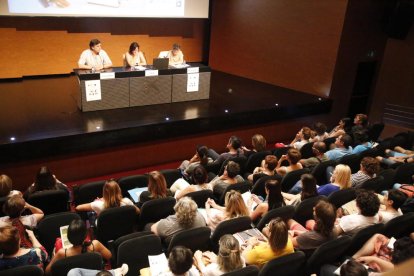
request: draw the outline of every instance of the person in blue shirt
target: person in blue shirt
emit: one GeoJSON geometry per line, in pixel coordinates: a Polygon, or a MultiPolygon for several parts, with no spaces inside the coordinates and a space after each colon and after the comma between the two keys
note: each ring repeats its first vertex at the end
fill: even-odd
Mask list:
{"type": "Polygon", "coordinates": [[[352,138],[349,134],[344,134],[337,137],[335,143],[336,148],[330,150],[325,153],[329,160],[338,160],[344,156],[347,155],[352,154],[352,146],[351,148],[352,142],[352,138]]]}

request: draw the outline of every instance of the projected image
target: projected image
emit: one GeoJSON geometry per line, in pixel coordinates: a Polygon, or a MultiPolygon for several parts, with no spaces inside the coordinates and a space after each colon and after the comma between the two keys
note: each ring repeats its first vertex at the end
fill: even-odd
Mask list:
{"type": "Polygon", "coordinates": [[[185,0],[8,0],[9,14],[47,15],[56,16],[54,15],[81,16],[101,16],[124,17],[180,17],[184,15],[185,0]]]}

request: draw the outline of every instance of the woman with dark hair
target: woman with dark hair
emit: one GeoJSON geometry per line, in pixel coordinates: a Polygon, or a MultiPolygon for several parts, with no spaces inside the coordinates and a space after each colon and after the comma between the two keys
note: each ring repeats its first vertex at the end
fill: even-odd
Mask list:
{"type": "Polygon", "coordinates": [[[141,193],[139,198],[138,207],[141,208],[143,204],[147,201],[154,199],[166,198],[167,197],[172,195],[170,190],[168,189],[167,188],[167,184],[164,175],[158,171],[153,171],[149,173],[148,174],[148,191],[145,191],[141,193]]]}
{"type": "Polygon", "coordinates": [[[196,166],[200,165],[204,166],[204,167],[213,162],[213,159],[208,156],[208,150],[207,146],[199,145],[196,147],[196,151],[193,157],[189,160],[184,160],[179,167],[182,173],[185,177],[189,177],[196,166]]]}
{"type": "Polygon", "coordinates": [[[282,195],[280,182],[277,180],[266,180],[265,185],[266,198],[262,203],[256,195],[252,194],[252,200],[258,204],[255,209],[251,212],[250,217],[252,221],[256,221],[269,211],[286,205],[285,201],[282,195]]]}
{"type": "Polygon", "coordinates": [[[140,47],[138,43],[133,41],[130,45],[128,52],[125,53],[123,57],[124,62],[124,66],[129,66],[131,67],[141,65],[145,65],[147,64],[146,60],[142,51],[140,51],[140,47]]]}
{"type": "Polygon", "coordinates": [[[27,201],[27,199],[30,195],[35,193],[38,192],[48,190],[61,190],[66,191],[68,196],[68,201],[69,199],[69,191],[67,187],[67,186],[57,179],[55,175],[52,174],[52,173],[47,166],[42,166],[37,173],[35,179],[34,183],[24,192],[24,197],[27,201]]]}
{"type": "Polygon", "coordinates": [[[97,240],[90,240],[92,241],[85,240],[87,237],[87,229],[85,223],[79,219],[74,219],[69,225],[67,232],[67,237],[69,241],[73,246],[66,249],[62,248],[57,251],[50,262],[46,268],[45,272],[50,274],[52,265],[58,260],[63,259],[67,257],[79,255],[83,253],[90,252],[96,252],[102,255],[103,259],[109,261],[112,256],[111,252],[100,242],[97,240]]]}
{"type": "Polygon", "coordinates": [[[329,134],[329,137],[338,137],[338,136],[351,133],[352,123],[351,119],[346,117],[347,118],[343,118],[339,121],[338,125],[333,128],[329,134]]]}
{"type": "Polygon", "coordinates": [[[268,228],[269,234],[268,242],[259,241],[256,236],[251,238],[247,241],[247,246],[244,250],[242,254],[246,261],[246,264],[251,265],[255,265],[262,266],[271,260],[294,252],[294,250],[291,239],[289,238],[287,225],[285,223],[281,218],[276,218],[269,222],[268,228]]]}
{"type": "Polygon", "coordinates": [[[245,266],[245,262],[241,255],[241,251],[240,246],[238,240],[234,236],[230,234],[226,234],[221,237],[219,241],[219,248],[218,255],[216,255],[212,252],[206,251],[207,252],[202,252],[198,250],[194,253],[194,257],[196,265],[201,272],[203,276],[210,276],[221,275],[241,268],[245,266]],[[207,265],[204,264],[204,260],[208,261],[207,265]]]}
{"type": "Polygon", "coordinates": [[[289,229],[293,231],[292,243],[294,247],[300,250],[311,250],[315,249],[324,243],[335,238],[334,226],[336,218],[336,211],[334,206],[330,203],[321,199],[313,208],[314,212],[314,219],[315,221],[314,225],[313,230],[309,231],[297,222],[291,218],[288,222],[289,229]]]}
{"type": "Polygon", "coordinates": [[[39,242],[36,238],[32,231],[26,230],[28,237],[33,245],[29,248],[24,248],[20,246],[21,242],[20,239],[19,230],[12,226],[6,226],[4,227],[0,227],[0,252],[2,253],[0,256],[0,271],[16,267],[28,265],[36,265],[42,268],[46,265],[48,257],[47,253],[43,246],[39,242]]]}
{"type": "Polygon", "coordinates": [[[197,165],[199,166],[196,166],[192,173],[192,178],[194,185],[187,183],[184,179],[180,179],[175,182],[171,187],[171,191],[175,191],[175,195],[174,195],[177,200],[185,196],[189,193],[204,190],[212,190],[212,186],[208,182],[208,177],[206,169],[201,165],[197,165]]]}
{"type": "Polygon", "coordinates": [[[136,208],[137,215],[140,211],[139,208],[135,206],[131,200],[127,198],[123,198],[121,190],[118,184],[115,180],[112,179],[108,181],[107,180],[103,188],[103,197],[96,200],[90,203],[83,204],[76,206],[76,211],[94,211],[98,216],[104,210],[108,208],[120,207],[128,205],[136,208]]]}
{"type": "Polygon", "coordinates": [[[213,164],[221,164],[226,160],[232,157],[235,157],[244,156],[244,153],[242,149],[242,142],[240,138],[236,136],[231,136],[228,141],[226,147],[228,150],[228,152],[225,152],[221,154],[219,154],[214,150],[210,148],[209,151],[209,156],[214,160],[213,164]]]}
{"type": "Polygon", "coordinates": [[[295,195],[293,194],[281,192],[284,198],[287,205],[291,205],[296,206],[300,204],[300,202],[304,200],[318,195],[316,185],[316,179],[310,174],[303,174],[301,177],[300,184],[301,182],[302,189],[300,193],[295,195]]]}

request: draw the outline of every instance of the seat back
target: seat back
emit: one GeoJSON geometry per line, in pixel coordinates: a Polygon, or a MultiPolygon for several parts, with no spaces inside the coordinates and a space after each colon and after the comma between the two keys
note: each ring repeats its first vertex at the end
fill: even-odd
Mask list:
{"type": "Polygon", "coordinates": [[[228,185],[224,191],[220,196],[219,201],[218,199],[218,204],[223,205],[224,205],[225,199],[225,197],[228,191],[234,190],[238,191],[242,194],[245,192],[249,191],[251,187],[250,183],[247,181],[243,181],[245,182],[228,185]]]}
{"type": "Polygon", "coordinates": [[[218,224],[211,237],[211,245],[214,252],[218,252],[218,243],[221,237],[222,236],[226,234],[232,234],[246,230],[251,228],[251,221],[250,217],[246,216],[242,217],[234,218],[233,219],[222,221],[222,222],[218,224]]]}
{"type": "Polygon", "coordinates": [[[8,269],[6,270],[2,270],[0,273],[1,276],[42,276],[44,275],[44,271],[39,267],[35,265],[24,265],[26,266],[21,266],[13,268],[8,269]]]}
{"type": "Polygon", "coordinates": [[[383,231],[384,235],[385,235],[390,238],[393,237],[397,239],[402,237],[407,236],[412,232],[414,232],[414,213],[410,212],[397,217],[389,221],[384,225],[384,229],[383,231]]]}
{"type": "Polygon", "coordinates": [[[242,156],[231,157],[225,160],[221,165],[221,167],[219,171],[218,175],[222,175],[224,173],[224,169],[228,162],[231,161],[232,161],[239,164],[240,168],[239,176],[244,174],[245,167],[246,161],[247,163],[247,159],[244,155],[242,156]]]}
{"type": "Polygon", "coordinates": [[[382,123],[376,123],[372,124],[368,130],[368,133],[369,141],[377,141],[381,134],[384,128],[384,123],[380,122],[382,123]]]}
{"type": "Polygon", "coordinates": [[[306,275],[309,275],[315,273],[319,275],[320,268],[325,264],[331,264],[339,260],[344,254],[348,248],[351,238],[345,235],[335,239],[327,242],[319,246],[308,259],[306,263],[306,275]]]}
{"type": "Polygon", "coordinates": [[[47,191],[42,191],[34,193],[28,196],[27,201],[30,204],[39,208],[43,211],[45,215],[62,212],[65,212],[69,210],[69,193],[64,190],[45,190],[47,191]]]}
{"type": "Polygon", "coordinates": [[[103,191],[103,187],[106,181],[104,180],[100,180],[102,181],[97,181],[88,183],[78,186],[74,187],[74,202],[76,206],[81,204],[88,203],[89,203],[93,201],[98,197],[102,197],[103,191]]]}
{"type": "Polygon", "coordinates": [[[328,167],[335,167],[337,163],[333,160],[329,160],[320,163],[316,166],[313,169],[311,173],[315,178],[317,180],[317,184],[319,185],[323,185],[328,183],[330,182],[327,178],[326,171],[328,167]]]}
{"type": "Polygon", "coordinates": [[[146,224],[152,222],[156,222],[170,215],[174,214],[174,206],[176,202],[175,198],[171,197],[165,197],[167,198],[155,199],[145,202],[141,208],[141,211],[139,219],[139,228],[143,228],[146,224]]]}
{"type": "Polygon", "coordinates": [[[110,208],[103,210],[100,214],[97,220],[96,230],[95,234],[97,239],[105,245],[107,245],[108,241],[115,240],[120,237],[131,233],[134,231],[134,227],[137,219],[136,211],[133,206],[124,206],[118,207],[110,208]]]}
{"type": "Polygon", "coordinates": [[[263,266],[259,273],[259,276],[271,276],[275,275],[282,276],[292,276],[301,275],[304,269],[306,258],[305,254],[301,250],[291,254],[285,255],[270,261],[263,266]]]}
{"type": "Polygon", "coordinates": [[[118,180],[118,183],[122,191],[123,198],[124,197],[129,197],[128,191],[132,189],[137,188],[147,187],[148,183],[148,175],[133,175],[129,176],[123,177],[118,180]]]}
{"type": "Polygon", "coordinates": [[[126,240],[119,245],[117,252],[116,267],[120,267],[124,263],[128,264],[129,268],[127,275],[138,275],[141,268],[149,267],[148,255],[158,255],[162,253],[162,248],[161,241],[159,237],[153,234],[151,234],[126,240]]]}
{"type": "Polygon", "coordinates": [[[255,194],[262,197],[262,198],[266,198],[265,185],[266,181],[269,180],[279,180],[277,181],[281,182],[282,178],[280,175],[276,174],[277,175],[269,176],[264,176],[259,178],[254,184],[251,191],[252,194],[255,194]]]}
{"type": "Polygon", "coordinates": [[[347,165],[350,167],[352,173],[354,173],[358,172],[360,168],[361,156],[358,154],[350,154],[344,156],[339,159],[338,164],[342,164],[347,165]]]}
{"type": "Polygon", "coordinates": [[[253,173],[253,172],[256,167],[260,167],[262,160],[265,159],[266,156],[272,154],[268,151],[263,151],[259,152],[256,152],[251,154],[248,158],[246,162],[244,171],[247,173],[253,173]]]}
{"type": "Polygon", "coordinates": [[[134,232],[120,237],[113,241],[108,244],[108,248],[109,248],[112,254],[111,263],[112,267],[116,267],[117,256],[119,245],[123,243],[124,241],[139,237],[141,237],[149,235],[153,235],[154,234],[150,231],[141,231],[139,232],[134,232]]]}
{"type": "Polygon", "coordinates": [[[222,274],[222,276],[257,276],[259,272],[259,268],[257,266],[253,265],[250,265],[243,268],[230,272],[222,274]]]}
{"type": "Polygon", "coordinates": [[[313,146],[314,142],[309,142],[305,144],[300,148],[301,157],[302,159],[306,159],[315,156],[313,152],[313,146]]]}
{"type": "Polygon", "coordinates": [[[382,223],[378,223],[380,224],[376,224],[368,226],[362,229],[357,232],[352,236],[351,241],[348,248],[346,252],[348,256],[352,256],[354,254],[364,245],[366,241],[371,238],[374,234],[383,232],[384,226],[382,223]]]}
{"type": "Polygon", "coordinates": [[[170,188],[174,182],[178,179],[182,177],[181,172],[179,169],[166,169],[158,171],[164,176],[164,177],[166,181],[167,187],[170,188]]]}
{"type": "Polygon", "coordinates": [[[395,170],[393,169],[387,169],[383,170],[376,175],[384,177],[383,178],[383,184],[385,189],[383,190],[387,190],[392,189],[392,188],[395,183],[394,184],[395,170]]]}
{"type": "Polygon", "coordinates": [[[376,148],[371,148],[366,150],[365,150],[359,153],[359,154],[361,157],[361,159],[365,157],[375,157],[380,155],[379,150],[376,148]]]}
{"type": "Polygon", "coordinates": [[[9,196],[3,196],[5,197],[0,197],[0,217],[5,216],[7,215],[5,213],[4,215],[3,208],[3,204],[7,201],[8,197],[9,196]]]}
{"type": "Polygon", "coordinates": [[[291,147],[283,147],[281,148],[277,148],[273,150],[272,154],[276,156],[278,160],[279,159],[282,155],[286,155],[288,151],[291,147]]]}
{"type": "Polygon", "coordinates": [[[414,173],[414,163],[406,163],[408,164],[403,164],[399,166],[396,170],[394,179],[394,183],[407,184],[412,182],[412,176],[414,173]]]}
{"type": "Polygon", "coordinates": [[[293,217],[296,208],[290,205],[286,205],[288,206],[283,206],[269,211],[263,216],[257,224],[256,226],[261,232],[267,223],[268,223],[273,219],[277,217],[280,217],[286,222],[293,217]]]}
{"type": "Polygon", "coordinates": [[[376,177],[369,179],[363,182],[359,188],[373,191],[377,193],[381,193],[384,190],[386,190],[386,188],[383,176],[376,176],[376,177]]]}
{"type": "Polygon", "coordinates": [[[78,214],[71,212],[64,212],[62,213],[51,214],[46,216],[38,223],[37,228],[37,235],[40,242],[46,249],[50,256],[52,256],[52,253],[56,239],[61,236],[60,233],[60,227],[62,226],[69,225],[72,221],[76,219],[80,219],[80,216],[78,214]]]}
{"type": "Polygon", "coordinates": [[[326,197],[324,196],[317,196],[310,198],[306,199],[303,201],[297,206],[296,206],[293,218],[295,220],[302,225],[305,225],[306,221],[310,219],[313,219],[313,208],[317,203],[319,200],[326,199],[326,197]]]}
{"type": "Polygon", "coordinates": [[[51,276],[58,276],[67,275],[69,271],[73,268],[83,268],[97,270],[103,270],[103,261],[102,257],[99,253],[91,252],[89,253],[84,253],[79,255],[73,256],[58,260],[51,266],[51,276]]]}
{"type": "Polygon", "coordinates": [[[201,250],[203,252],[209,250],[211,230],[209,227],[200,227],[186,230],[176,233],[172,238],[168,246],[167,253],[168,255],[175,246],[184,246],[190,249],[194,252],[197,250],[201,250]]]}
{"type": "Polygon", "coordinates": [[[282,191],[284,192],[288,192],[300,179],[303,174],[311,172],[308,170],[310,169],[305,168],[297,170],[293,171],[292,171],[286,174],[282,179],[281,183],[282,191]]]}
{"type": "Polygon", "coordinates": [[[356,197],[356,190],[353,188],[347,188],[349,189],[345,189],[337,191],[334,192],[329,195],[328,200],[331,203],[336,207],[334,208],[338,208],[347,203],[355,199],[356,197]]]}
{"type": "Polygon", "coordinates": [[[205,202],[206,202],[208,198],[213,198],[213,194],[212,190],[199,190],[201,191],[192,192],[185,195],[186,196],[192,198],[196,203],[199,209],[200,208],[205,208],[205,202]]]}

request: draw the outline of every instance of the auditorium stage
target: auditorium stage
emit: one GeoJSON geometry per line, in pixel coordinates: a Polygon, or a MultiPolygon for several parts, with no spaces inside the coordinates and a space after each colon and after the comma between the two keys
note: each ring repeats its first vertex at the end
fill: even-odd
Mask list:
{"type": "Polygon", "coordinates": [[[83,112],[78,109],[75,99],[79,89],[78,79],[73,75],[40,77],[0,81],[1,104],[0,115],[0,163],[5,163],[70,153],[75,153],[115,146],[209,132],[313,115],[328,113],[331,107],[331,100],[227,74],[213,70],[211,77],[210,99],[112,110],[83,112]]]}

